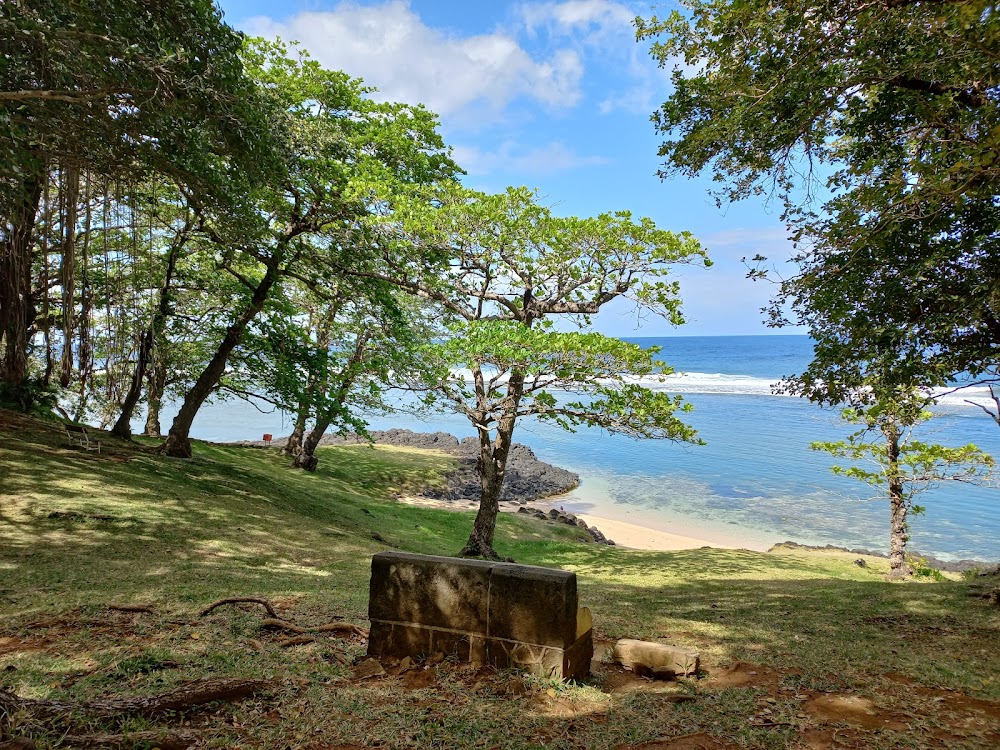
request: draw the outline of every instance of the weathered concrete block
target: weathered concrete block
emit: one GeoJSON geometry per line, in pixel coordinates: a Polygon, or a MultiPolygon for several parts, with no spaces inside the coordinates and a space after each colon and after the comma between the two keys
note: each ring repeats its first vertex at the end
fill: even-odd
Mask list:
{"type": "Polygon", "coordinates": [[[576,576],[571,572],[540,567],[508,564],[498,564],[493,568],[490,580],[490,604],[487,636],[564,649],[575,640],[577,603],[576,576]]]}
{"type": "Polygon", "coordinates": [[[577,610],[576,574],[547,568],[387,552],[373,556],[369,608],[371,623],[368,656],[383,657],[425,656],[436,653],[453,656],[461,661],[519,667],[544,676],[566,678],[587,676],[593,652],[590,610],[577,610]]]}
{"type": "Polygon", "coordinates": [[[489,562],[401,553],[379,553],[372,557],[372,573],[369,604],[369,617],[373,622],[377,620],[417,624],[454,630],[486,633],[488,621],[488,595],[490,574],[494,564],[489,562]]]}
{"type": "Polygon", "coordinates": [[[647,671],[651,674],[666,677],[673,675],[692,675],[698,672],[700,665],[700,657],[697,651],[673,646],[630,639],[621,639],[614,646],[613,657],[615,662],[638,671],[647,671]]]}

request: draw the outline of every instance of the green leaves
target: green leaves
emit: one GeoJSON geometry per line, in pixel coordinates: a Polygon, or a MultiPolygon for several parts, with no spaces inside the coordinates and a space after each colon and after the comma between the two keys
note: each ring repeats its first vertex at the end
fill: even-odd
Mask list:
{"type": "Polygon", "coordinates": [[[895,401],[880,401],[870,406],[845,409],[844,414],[845,421],[864,426],[843,441],[813,442],[810,447],[853,462],[853,466],[832,465],[833,473],[859,480],[884,494],[892,482],[901,487],[907,502],[916,494],[945,481],[982,483],[993,479],[994,459],[973,444],[953,448],[913,439],[913,429],[932,418],[931,413],[923,409],[924,401],[902,399],[895,401]]]}
{"type": "Polygon", "coordinates": [[[770,311],[774,326],[791,322],[807,326],[816,343],[816,356],[808,371],[788,386],[817,401],[841,404],[847,392],[869,382],[874,369],[889,387],[940,384],[961,371],[977,376],[995,373],[1000,314],[996,291],[1000,286],[1000,206],[996,203],[1000,130],[1000,15],[990,2],[792,2],[687,0],[686,11],[638,22],[638,38],[652,40],[652,56],[673,71],[674,92],[653,117],[662,136],[663,175],[711,173],[718,184],[718,200],[738,200],[753,195],[777,195],[784,205],[800,273],[782,281],[770,311]]]}

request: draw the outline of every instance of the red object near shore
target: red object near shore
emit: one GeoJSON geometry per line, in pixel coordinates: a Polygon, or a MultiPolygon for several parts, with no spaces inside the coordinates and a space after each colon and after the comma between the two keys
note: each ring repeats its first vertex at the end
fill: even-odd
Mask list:
{"type": "Polygon", "coordinates": [[[263,441],[266,446],[270,445],[270,444],[272,440],[272,434],[266,433],[263,436],[263,441]]]}

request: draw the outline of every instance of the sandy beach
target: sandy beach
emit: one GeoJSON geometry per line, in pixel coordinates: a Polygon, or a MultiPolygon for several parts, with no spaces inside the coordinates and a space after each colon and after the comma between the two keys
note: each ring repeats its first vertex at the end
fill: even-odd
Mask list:
{"type": "MultiPolygon", "coordinates": [[[[680,527],[677,531],[668,531],[646,525],[585,513],[574,513],[578,518],[582,519],[590,526],[596,527],[619,546],[644,550],[673,551],[710,547],[726,549],[744,549],[765,551],[771,544],[715,530],[692,530],[680,527]]],[[[398,498],[401,503],[461,512],[475,512],[479,503],[472,501],[449,501],[412,496],[398,498]]],[[[559,506],[558,500],[532,502],[529,507],[545,510],[559,506]]],[[[501,512],[516,513],[521,506],[501,503],[501,512]]]]}

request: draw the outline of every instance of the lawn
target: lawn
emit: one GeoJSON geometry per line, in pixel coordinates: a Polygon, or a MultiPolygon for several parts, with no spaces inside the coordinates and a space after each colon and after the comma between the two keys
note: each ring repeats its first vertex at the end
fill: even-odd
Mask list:
{"type": "Polygon", "coordinates": [[[663,750],[746,748],[989,748],[1000,747],[1000,610],[975,593],[996,579],[885,583],[885,561],[871,558],[860,568],[852,555],[781,549],[768,553],[706,549],[658,554],[583,543],[569,526],[504,513],[498,530],[497,549],[523,563],[565,568],[578,573],[582,603],[592,607],[599,642],[630,636],[695,647],[701,651],[704,674],[681,682],[651,682],[604,663],[586,684],[563,684],[462,665],[433,654],[404,671],[388,662],[385,674],[362,678],[354,666],[365,654],[364,637],[315,627],[336,622],[365,628],[370,554],[386,548],[449,556],[462,548],[472,515],[400,504],[394,498],[438,482],[452,459],[428,452],[355,446],[322,449],[317,473],[297,472],[277,451],[196,443],[193,461],[161,458],[150,443],[128,444],[104,437],[101,455],[68,448],[59,426],[0,411],[0,684],[20,698],[67,702],[66,710],[50,719],[17,709],[0,716],[0,746],[27,737],[37,746],[308,748],[645,748],[663,750]],[[159,695],[178,686],[210,678],[254,678],[268,684],[248,699],[146,718],[135,712],[101,718],[85,702],[159,695]],[[250,603],[220,606],[204,617],[198,613],[219,598],[249,596],[270,601],[280,618],[312,632],[298,635],[266,625],[264,607],[250,603]]]}

